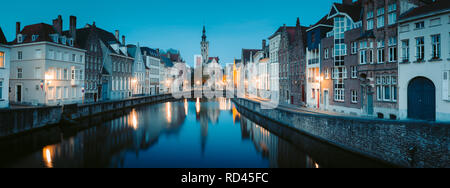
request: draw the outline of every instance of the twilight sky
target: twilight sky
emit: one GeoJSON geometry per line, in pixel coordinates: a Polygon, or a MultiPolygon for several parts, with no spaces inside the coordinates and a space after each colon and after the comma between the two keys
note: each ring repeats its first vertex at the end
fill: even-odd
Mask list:
{"type": "Polygon", "coordinates": [[[70,14],[76,16],[78,29],[86,24],[95,21],[96,25],[113,33],[115,29],[120,29],[120,35],[125,35],[128,43],[135,44],[139,42],[142,46],[164,49],[172,48],[180,50],[183,58],[191,65],[193,64],[193,56],[200,53],[200,46],[202,25],[206,23],[207,36],[210,43],[210,56],[219,56],[222,64],[232,63],[234,58],[240,58],[241,48],[261,48],[262,39],[269,37],[282,24],[294,25],[298,16],[303,26],[313,24],[327,14],[333,2],[341,2],[341,0],[316,0],[312,1],[306,0],[173,0],[169,1],[159,0],[144,0],[140,1],[134,0],[123,1],[109,0],[82,0],[72,1],[50,0],[27,0],[17,1],[9,0],[1,3],[4,8],[0,12],[0,26],[4,32],[8,41],[14,40],[15,22],[20,21],[22,28],[26,25],[44,22],[50,24],[58,15],[62,15],[64,28],[68,28],[70,14]]]}

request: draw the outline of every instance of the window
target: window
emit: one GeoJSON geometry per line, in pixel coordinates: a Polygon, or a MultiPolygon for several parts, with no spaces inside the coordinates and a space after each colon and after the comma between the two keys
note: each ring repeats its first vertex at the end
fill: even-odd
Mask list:
{"type": "Polygon", "coordinates": [[[402,43],[402,62],[409,62],[409,40],[403,40],[402,43]]]}
{"type": "Polygon", "coordinates": [[[351,49],[352,47],[351,52],[352,54],[356,54],[358,49],[357,44],[357,42],[352,42],[351,45],[351,49]]]}
{"type": "Polygon", "coordinates": [[[68,87],[64,87],[64,99],[65,99],[69,98],[68,91],[68,87]]]}
{"type": "Polygon", "coordinates": [[[365,50],[361,50],[360,53],[360,64],[366,64],[367,62],[367,53],[366,55],[367,51],[365,50]]]}
{"type": "Polygon", "coordinates": [[[54,98],[54,87],[49,87],[48,90],[48,99],[51,100],[54,98]]]}
{"type": "Polygon", "coordinates": [[[391,12],[393,12],[397,10],[397,4],[393,3],[395,4],[390,4],[388,7],[388,11],[391,12]]]}
{"type": "Polygon", "coordinates": [[[0,80],[0,100],[3,100],[3,95],[2,97],[3,91],[3,81],[4,81],[2,77],[0,80]]]}
{"type": "Polygon", "coordinates": [[[18,58],[16,59],[21,60],[22,60],[23,56],[23,55],[22,51],[18,51],[18,58]]]}
{"type": "Polygon", "coordinates": [[[311,96],[312,99],[315,99],[316,94],[315,93],[315,89],[312,89],[311,96]]]}
{"type": "Polygon", "coordinates": [[[440,35],[433,35],[431,36],[432,46],[432,59],[440,59],[441,55],[441,46],[440,42],[441,40],[440,35]]]}
{"type": "Polygon", "coordinates": [[[64,80],[68,80],[68,69],[64,69],[64,74],[63,72],[64,75],[63,76],[64,80]]]}
{"type": "Polygon", "coordinates": [[[0,68],[5,68],[5,62],[4,64],[5,60],[5,53],[0,51],[0,68]]]}
{"type": "Polygon", "coordinates": [[[66,43],[66,37],[64,36],[62,37],[61,38],[61,43],[65,45],[66,43]]]}
{"type": "Polygon", "coordinates": [[[35,70],[35,79],[40,79],[42,74],[41,72],[41,68],[40,67],[36,67],[35,70]]]}
{"type": "Polygon", "coordinates": [[[40,49],[36,49],[35,52],[35,58],[38,59],[42,57],[42,53],[40,49]]]}
{"type": "Polygon", "coordinates": [[[377,96],[377,100],[380,101],[396,102],[397,100],[397,91],[398,93],[397,86],[397,77],[393,76],[388,76],[382,75],[384,76],[378,76],[376,79],[377,96]]]}
{"type": "Polygon", "coordinates": [[[352,90],[351,93],[351,102],[354,103],[358,103],[358,94],[356,90],[352,90]]]}
{"type": "Polygon", "coordinates": [[[385,52],[384,48],[379,48],[377,51],[378,57],[377,55],[378,63],[380,64],[384,63],[385,59],[385,52]]]}
{"type": "Polygon", "coordinates": [[[73,46],[73,39],[69,39],[69,45],[72,46],[73,46]]]}
{"type": "Polygon", "coordinates": [[[38,39],[38,35],[32,35],[32,42],[36,41],[38,39]]]}
{"type": "Polygon", "coordinates": [[[357,78],[358,68],[357,66],[352,66],[351,69],[351,78],[357,78]]]}
{"type": "Polygon", "coordinates": [[[324,55],[325,59],[328,59],[329,57],[329,50],[327,49],[324,50],[324,55]]]}
{"type": "Polygon", "coordinates": [[[18,68],[17,71],[17,78],[20,78],[18,79],[23,78],[23,72],[22,68],[18,68]]]}
{"type": "Polygon", "coordinates": [[[20,43],[24,42],[23,41],[23,36],[20,34],[18,34],[17,38],[17,42],[20,43]]]}
{"type": "Polygon", "coordinates": [[[71,80],[75,80],[75,71],[73,68],[71,71],[71,80]]]}
{"type": "Polygon", "coordinates": [[[415,24],[416,31],[418,29],[423,29],[425,27],[425,23],[422,21],[423,22],[419,22],[415,24]]]}
{"type": "Polygon", "coordinates": [[[397,48],[395,47],[390,47],[389,50],[389,62],[390,62],[392,63],[397,61],[397,48]]]}
{"type": "Polygon", "coordinates": [[[373,64],[373,50],[371,49],[368,50],[368,54],[369,58],[368,56],[369,60],[369,63],[372,64],[373,64]]]}
{"type": "Polygon", "coordinates": [[[75,62],[76,60],[76,55],[74,54],[72,54],[72,62],[75,62]]]}
{"type": "Polygon", "coordinates": [[[388,18],[388,24],[391,25],[395,24],[397,21],[397,13],[393,12],[395,13],[389,13],[388,18]]]}
{"type": "Polygon", "coordinates": [[[373,21],[374,16],[373,11],[369,12],[367,14],[367,30],[372,30],[374,25],[374,19],[373,21]]]}
{"type": "Polygon", "coordinates": [[[443,95],[443,100],[450,100],[449,91],[450,83],[449,85],[450,81],[450,71],[444,71],[443,74],[443,85],[442,90],[443,92],[442,97],[443,95]]]}
{"type": "Polygon", "coordinates": [[[377,28],[385,27],[383,26],[385,25],[384,6],[383,8],[379,8],[377,12],[377,28]]]}
{"type": "Polygon", "coordinates": [[[325,79],[329,79],[329,70],[327,67],[325,70],[325,79]]]}
{"type": "Polygon", "coordinates": [[[83,61],[83,55],[80,55],[79,60],[80,63],[84,62],[83,61]]]}
{"type": "Polygon", "coordinates": [[[424,49],[425,51],[424,46],[424,37],[418,37],[420,38],[416,38],[416,55],[417,61],[423,61],[424,59],[424,53],[425,55],[424,49]]]}

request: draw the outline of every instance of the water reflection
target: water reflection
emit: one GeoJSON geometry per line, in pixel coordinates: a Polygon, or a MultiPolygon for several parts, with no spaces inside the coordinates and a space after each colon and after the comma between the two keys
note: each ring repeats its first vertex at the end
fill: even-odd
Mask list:
{"type": "MultiPolygon", "coordinates": [[[[192,101],[169,102],[161,104],[146,106],[130,110],[122,115],[90,128],[65,136],[70,133],[61,132],[62,136],[55,134],[56,139],[49,136],[48,140],[56,140],[51,144],[44,144],[39,151],[28,149],[6,156],[0,157],[6,159],[0,166],[15,167],[45,167],[49,168],[58,167],[177,167],[181,168],[198,167],[222,167],[226,168],[253,167],[257,168],[274,167],[296,167],[319,168],[321,165],[298,147],[270,132],[262,126],[255,123],[240,114],[229,99],[220,99],[212,101],[201,99],[196,99],[192,101]]],[[[33,140],[33,144],[39,146],[44,139],[33,140]]],[[[4,149],[0,142],[0,152],[7,153],[4,149]]],[[[20,147],[19,141],[15,147],[20,147]]]]}

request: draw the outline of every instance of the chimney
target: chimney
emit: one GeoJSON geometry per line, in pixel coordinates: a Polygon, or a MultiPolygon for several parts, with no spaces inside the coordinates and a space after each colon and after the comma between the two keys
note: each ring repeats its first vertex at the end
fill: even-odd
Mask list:
{"type": "Polygon", "coordinates": [[[348,5],[352,5],[353,4],[353,0],[342,0],[342,4],[348,5]]]}
{"type": "Polygon", "coordinates": [[[159,48],[158,47],[156,50],[157,54],[158,56],[160,52],[159,48]]]}
{"type": "Polygon", "coordinates": [[[16,22],[16,37],[20,32],[21,26],[20,28],[21,23],[20,22],[16,22]]]}
{"type": "Polygon", "coordinates": [[[262,40],[262,49],[263,51],[266,47],[266,40],[264,40],[266,39],[262,40]]]}
{"type": "Polygon", "coordinates": [[[119,40],[119,30],[115,30],[115,37],[118,42],[119,40]]]}
{"type": "Polygon", "coordinates": [[[76,41],[76,32],[77,28],[76,30],[77,20],[76,22],[77,18],[74,16],[70,16],[70,33],[71,37],[75,40],[73,41],[76,41]]]}
{"type": "Polygon", "coordinates": [[[58,34],[62,34],[62,19],[61,15],[58,15],[58,18],[53,20],[53,26],[55,30],[56,30],[58,34]]]}
{"type": "Polygon", "coordinates": [[[125,44],[126,40],[125,42],[125,37],[126,36],[122,35],[122,43],[125,47],[126,43],[125,44]]]}

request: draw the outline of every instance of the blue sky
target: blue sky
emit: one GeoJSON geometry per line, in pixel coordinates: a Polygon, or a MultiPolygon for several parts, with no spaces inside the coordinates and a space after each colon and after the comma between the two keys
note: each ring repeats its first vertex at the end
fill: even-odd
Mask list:
{"type": "Polygon", "coordinates": [[[43,22],[48,24],[59,15],[63,16],[64,29],[68,28],[70,14],[77,17],[77,26],[82,27],[86,24],[95,21],[97,26],[112,32],[118,28],[121,35],[125,35],[128,43],[139,43],[143,46],[163,49],[174,48],[180,50],[183,57],[188,63],[192,64],[194,54],[200,54],[200,46],[202,25],[206,24],[207,34],[210,45],[210,56],[219,56],[222,64],[231,63],[235,57],[240,58],[241,48],[261,48],[262,39],[269,37],[282,24],[295,25],[296,18],[300,17],[302,25],[309,25],[315,23],[328,12],[333,2],[341,2],[341,0],[317,0],[313,1],[305,0],[179,0],[163,1],[145,0],[141,1],[91,0],[64,1],[58,0],[27,0],[17,1],[9,0],[2,3],[1,18],[0,25],[9,41],[13,40],[15,31],[15,22],[20,21],[22,26],[43,22]]]}

